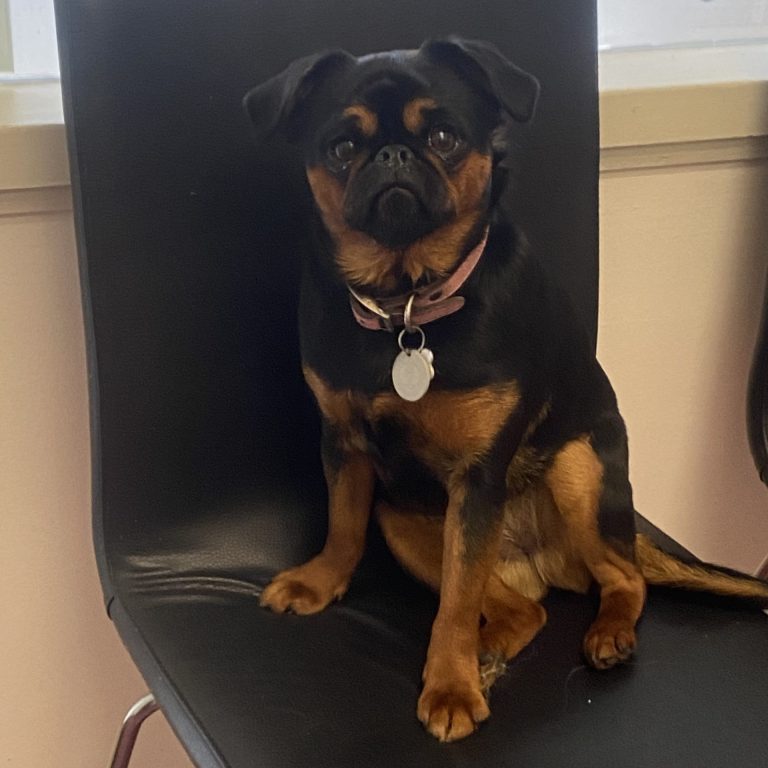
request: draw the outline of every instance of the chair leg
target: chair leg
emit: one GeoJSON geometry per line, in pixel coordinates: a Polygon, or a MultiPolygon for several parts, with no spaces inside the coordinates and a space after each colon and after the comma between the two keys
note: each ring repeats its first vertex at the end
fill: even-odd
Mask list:
{"type": "Polygon", "coordinates": [[[109,768],[127,768],[130,760],[140,727],[144,720],[159,708],[152,694],[147,694],[130,708],[123,720],[112,756],[109,768]]]}

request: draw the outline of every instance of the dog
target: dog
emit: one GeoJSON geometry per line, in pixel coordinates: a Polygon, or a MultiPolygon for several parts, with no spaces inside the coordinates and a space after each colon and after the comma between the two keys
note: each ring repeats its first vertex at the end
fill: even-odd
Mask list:
{"type": "Polygon", "coordinates": [[[356,57],[337,49],[296,60],[284,72],[247,92],[244,104],[259,142],[279,132],[302,153],[316,210],[314,250],[304,267],[298,316],[303,372],[321,413],[321,451],[329,498],[327,539],[321,552],[307,563],[278,574],[262,593],[261,604],[277,612],[316,613],[343,596],[363,552],[369,516],[373,510],[390,549],[407,571],[440,593],[439,607],[431,633],[416,714],[428,731],[443,742],[467,737],[490,713],[481,681],[479,659],[510,660],[534,638],[547,619],[540,601],[550,586],[584,593],[595,584],[600,594],[599,610],[582,643],[587,662],[602,670],[631,656],[648,583],[679,586],[768,602],[768,584],[712,566],[681,562],[636,533],[625,428],[612,387],[565,293],[547,277],[510,216],[503,196],[511,126],[532,119],[540,84],[488,43],[449,38],[426,41],[420,48],[356,57]]]}

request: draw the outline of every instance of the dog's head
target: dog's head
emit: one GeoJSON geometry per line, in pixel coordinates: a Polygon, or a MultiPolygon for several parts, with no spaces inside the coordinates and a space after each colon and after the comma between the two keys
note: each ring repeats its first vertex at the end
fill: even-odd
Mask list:
{"type": "Polygon", "coordinates": [[[426,41],[418,50],[396,51],[356,58],[342,50],[329,51],[298,60],[279,75],[248,92],[244,103],[260,139],[278,131],[303,148],[308,178],[318,210],[334,244],[336,262],[348,283],[392,291],[405,280],[413,283],[447,273],[470,247],[487,220],[494,159],[494,135],[508,120],[529,121],[539,92],[536,80],[509,62],[491,44],[453,39],[426,41]]]}

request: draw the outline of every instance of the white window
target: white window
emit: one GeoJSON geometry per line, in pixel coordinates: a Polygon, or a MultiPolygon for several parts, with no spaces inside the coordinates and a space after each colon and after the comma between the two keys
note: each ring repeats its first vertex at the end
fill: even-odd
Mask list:
{"type": "Polygon", "coordinates": [[[13,77],[25,79],[59,77],[59,69],[56,40],[53,0],[0,0],[0,75],[5,78],[13,77]]]}
{"type": "Polygon", "coordinates": [[[599,32],[599,44],[601,49],[696,46],[700,47],[768,40],[768,0],[598,0],[599,32]]]}
{"type": "MultiPolygon", "coordinates": [[[[598,0],[599,30],[600,50],[660,47],[705,47],[736,43],[768,41],[768,0],[598,0]]],[[[56,45],[53,0],[0,0],[0,76],[22,78],[57,77],[59,72],[56,45]]]]}

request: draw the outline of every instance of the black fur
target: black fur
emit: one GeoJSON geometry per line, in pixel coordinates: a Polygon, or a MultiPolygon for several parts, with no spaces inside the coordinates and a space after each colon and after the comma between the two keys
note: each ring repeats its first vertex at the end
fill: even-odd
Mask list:
{"type": "Polygon", "coordinates": [[[509,492],[507,482],[508,469],[513,456],[520,446],[532,415],[531,405],[537,401],[533,398],[525,402],[513,411],[500,431],[487,455],[479,462],[473,465],[468,471],[466,496],[460,513],[460,517],[464,530],[465,551],[463,556],[469,560],[473,559],[479,552],[487,547],[488,536],[501,520],[505,502],[509,492]]]}

